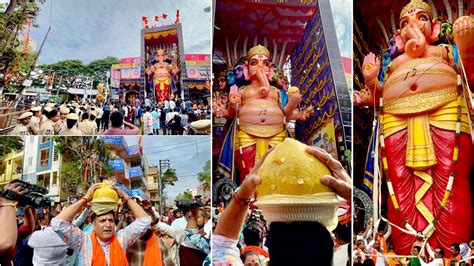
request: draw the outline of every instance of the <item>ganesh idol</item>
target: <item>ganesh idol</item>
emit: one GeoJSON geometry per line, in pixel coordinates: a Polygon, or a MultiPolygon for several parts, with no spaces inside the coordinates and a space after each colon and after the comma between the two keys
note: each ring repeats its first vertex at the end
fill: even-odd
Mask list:
{"type": "Polygon", "coordinates": [[[157,49],[156,62],[146,70],[146,73],[152,77],[153,85],[156,94],[157,102],[163,102],[166,100],[170,99],[170,97],[172,86],[172,76],[179,72],[179,68],[167,63],[166,58],[165,51],[162,49],[157,49]]]}
{"type": "Polygon", "coordinates": [[[383,84],[377,77],[380,69],[380,59],[371,53],[364,58],[362,70],[365,81],[365,89],[354,94],[354,106],[375,105],[379,107],[379,145],[381,166],[384,171],[389,195],[387,216],[389,221],[404,230],[394,230],[391,235],[398,254],[410,254],[416,234],[421,235],[434,247],[442,247],[447,251],[453,242],[466,243],[471,239],[472,225],[472,212],[470,175],[473,155],[470,121],[470,108],[465,100],[469,93],[467,89],[469,84],[473,85],[474,49],[474,27],[471,17],[459,17],[453,25],[454,42],[457,47],[447,44],[433,45],[437,40],[441,29],[440,22],[434,19],[430,5],[420,0],[413,0],[403,8],[400,15],[399,30],[394,37],[396,51],[389,51],[393,59],[386,67],[383,84]]]}
{"type": "Polygon", "coordinates": [[[286,121],[296,119],[300,116],[296,108],[301,103],[301,95],[296,87],[289,90],[287,106],[283,107],[280,100],[280,91],[269,83],[274,74],[274,70],[270,59],[270,52],[263,46],[259,45],[250,49],[247,54],[247,59],[243,66],[244,78],[250,83],[239,88],[235,85],[231,86],[229,94],[228,107],[225,113],[227,119],[234,119],[233,127],[228,132],[220,156],[218,168],[218,173],[226,177],[231,178],[235,164],[239,172],[240,182],[249,174],[255,163],[269,148],[282,142],[288,135],[286,129],[286,121]]]}

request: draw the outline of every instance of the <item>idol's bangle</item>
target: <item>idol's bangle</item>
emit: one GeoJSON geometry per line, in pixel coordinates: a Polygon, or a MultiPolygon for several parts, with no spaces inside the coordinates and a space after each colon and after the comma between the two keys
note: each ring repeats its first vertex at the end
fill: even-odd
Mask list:
{"type": "Polygon", "coordinates": [[[371,80],[366,82],[366,86],[369,87],[371,87],[375,85],[377,80],[377,78],[375,78],[371,80]]]}

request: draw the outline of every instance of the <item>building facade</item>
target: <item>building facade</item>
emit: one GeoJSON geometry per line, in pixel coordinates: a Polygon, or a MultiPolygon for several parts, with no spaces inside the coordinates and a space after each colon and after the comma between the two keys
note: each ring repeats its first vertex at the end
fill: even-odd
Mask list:
{"type": "Polygon", "coordinates": [[[54,141],[48,137],[27,136],[24,140],[25,144],[24,148],[23,171],[22,180],[34,184],[48,188],[49,193],[47,195],[55,202],[59,202],[61,199],[61,191],[60,172],[62,159],[60,154],[54,146],[54,141]]]}

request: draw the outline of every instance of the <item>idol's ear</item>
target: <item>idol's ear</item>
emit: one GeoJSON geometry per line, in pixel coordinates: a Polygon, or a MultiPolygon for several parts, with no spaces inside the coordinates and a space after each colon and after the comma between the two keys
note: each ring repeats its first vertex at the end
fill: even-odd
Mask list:
{"type": "Polygon", "coordinates": [[[441,25],[440,21],[436,21],[432,23],[432,32],[430,37],[429,35],[429,37],[431,41],[430,43],[432,43],[438,40],[438,37],[441,31],[441,25]]]}
{"type": "Polygon", "coordinates": [[[269,81],[273,81],[273,78],[275,74],[275,68],[271,66],[269,69],[269,75],[268,73],[267,77],[269,81]]]}
{"type": "Polygon", "coordinates": [[[405,46],[405,44],[401,35],[400,31],[399,30],[394,36],[395,44],[399,53],[400,53],[404,52],[405,46]]]}
{"type": "Polygon", "coordinates": [[[243,67],[243,73],[246,81],[247,79],[247,81],[250,80],[250,78],[248,66],[246,63],[243,67]]]}

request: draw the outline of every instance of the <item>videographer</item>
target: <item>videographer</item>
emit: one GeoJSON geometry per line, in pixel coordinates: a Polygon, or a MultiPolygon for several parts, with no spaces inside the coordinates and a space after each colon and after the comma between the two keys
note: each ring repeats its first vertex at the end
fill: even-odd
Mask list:
{"type": "Polygon", "coordinates": [[[192,265],[202,265],[204,260],[210,252],[210,240],[204,237],[204,226],[209,218],[206,210],[202,208],[202,204],[199,197],[194,199],[189,201],[184,200],[177,203],[178,207],[189,213],[189,218],[185,229],[174,227],[162,222],[158,222],[157,229],[175,239],[178,245],[175,252],[171,254],[176,264],[181,266],[192,265]]]}
{"type": "MultiPolygon", "coordinates": [[[[2,222],[2,226],[0,228],[0,265],[9,265],[14,258],[15,257],[14,250],[17,240],[17,234],[18,234],[16,218],[16,202],[8,199],[0,194],[0,221],[2,222]]],[[[23,195],[28,192],[28,191],[19,185],[14,183],[10,183],[5,186],[3,190],[9,190],[20,195],[23,195]]]]}

